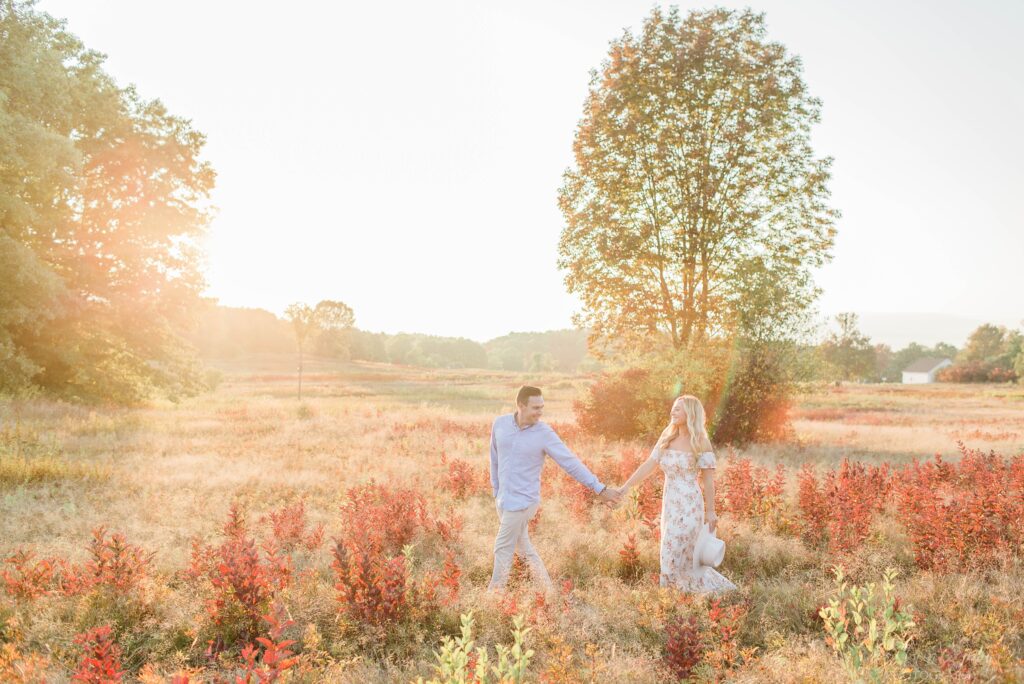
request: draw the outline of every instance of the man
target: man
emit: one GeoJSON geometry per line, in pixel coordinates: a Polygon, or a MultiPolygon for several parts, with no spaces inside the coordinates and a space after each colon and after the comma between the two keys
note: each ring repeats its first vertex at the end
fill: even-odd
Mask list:
{"type": "Polygon", "coordinates": [[[559,466],[580,483],[596,492],[601,500],[614,503],[621,497],[617,491],[609,489],[569,450],[551,427],[540,420],[544,405],[541,389],[525,385],[519,390],[516,400],[516,413],[500,416],[493,422],[490,445],[490,476],[500,523],[495,542],[493,571],[489,589],[502,590],[508,579],[515,551],[519,551],[530,565],[537,579],[549,590],[552,584],[543,562],[530,542],[527,525],[537,512],[540,502],[540,477],[545,455],[551,456],[559,466]]]}

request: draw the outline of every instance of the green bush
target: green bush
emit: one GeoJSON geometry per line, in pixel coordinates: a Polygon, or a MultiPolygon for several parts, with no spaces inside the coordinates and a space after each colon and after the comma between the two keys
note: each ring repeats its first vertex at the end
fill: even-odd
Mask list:
{"type": "Polygon", "coordinates": [[[716,443],[744,444],[753,441],[770,441],[783,436],[787,428],[787,416],[794,380],[799,374],[795,344],[772,343],[731,345],[724,341],[706,343],[698,348],[649,357],[633,362],[624,369],[606,371],[590,386],[584,396],[574,403],[577,422],[584,431],[611,439],[656,439],[667,423],[672,401],[681,394],[692,394],[701,399],[708,417],[708,433],[716,443]]]}

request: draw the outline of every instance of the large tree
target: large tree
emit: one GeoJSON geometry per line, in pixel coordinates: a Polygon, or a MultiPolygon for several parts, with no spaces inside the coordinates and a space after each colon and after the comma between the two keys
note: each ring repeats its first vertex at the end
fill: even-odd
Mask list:
{"type": "Polygon", "coordinates": [[[211,167],[199,158],[205,139],[184,119],[171,115],[159,101],[146,101],[132,88],[120,88],[102,69],[103,56],[89,50],[66,30],[64,23],[34,9],[32,1],[0,3],[0,229],[8,243],[3,249],[8,259],[17,258],[21,282],[31,277],[47,285],[32,307],[44,315],[31,318],[31,324],[19,319],[1,319],[4,354],[21,369],[26,381],[68,397],[136,401],[158,388],[173,394],[195,388],[196,377],[188,348],[178,335],[193,315],[202,283],[196,244],[208,221],[207,199],[215,178],[211,167]]]}
{"type": "Polygon", "coordinates": [[[301,303],[294,303],[288,306],[285,313],[286,317],[292,324],[298,350],[298,397],[301,401],[302,379],[304,364],[304,354],[307,344],[326,335],[341,336],[336,341],[340,344],[347,332],[352,329],[355,319],[353,309],[343,302],[332,300],[323,300],[314,307],[301,303]]]}
{"type": "Polygon", "coordinates": [[[829,258],[837,212],[828,205],[829,158],[816,157],[810,145],[811,126],[819,120],[820,103],[807,92],[799,59],[788,54],[782,45],[767,40],[763,15],[719,9],[681,13],[655,9],[637,36],[627,32],[612,44],[609,57],[592,76],[583,116],[574,141],[575,165],[566,171],[559,199],[566,223],[559,245],[559,266],[565,270],[568,289],[582,299],[583,309],[575,322],[591,327],[597,340],[640,343],[666,338],[677,351],[710,338],[737,334],[756,339],[785,337],[816,295],[810,270],[829,258]]]}
{"type": "Polygon", "coordinates": [[[839,329],[830,333],[820,347],[821,354],[828,367],[826,371],[832,379],[847,380],[862,380],[871,378],[875,370],[876,350],[870,343],[870,339],[859,330],[857,313],[841,313],[835,317],[839,329]]]}

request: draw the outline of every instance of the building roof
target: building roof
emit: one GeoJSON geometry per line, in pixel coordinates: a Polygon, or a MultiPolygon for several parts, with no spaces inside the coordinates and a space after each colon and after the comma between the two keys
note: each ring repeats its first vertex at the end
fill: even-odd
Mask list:
{"type": "Polygon", "coordinates": [[[927,373],[933,371],[940,365],[951,361],[946,358],[930,357],[926,357],[918,360],[906,367],[903,372],[920,372],[927,373]]]}

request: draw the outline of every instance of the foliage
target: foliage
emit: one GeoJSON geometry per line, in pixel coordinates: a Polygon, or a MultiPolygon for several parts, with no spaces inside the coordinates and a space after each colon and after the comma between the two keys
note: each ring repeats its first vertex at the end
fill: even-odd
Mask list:
{"type": "Polygon", "coordinates": [[[291,583],[291,560],[279,550],[271,540],[258,546],[255,538],[250,536],[244,514],[237,504],[233,504],[223,529],[224,541],[216,546],[205,544],[199,539],[193,540],[191,558],[187,574],[209,596],[206,600],[206,610],[212,624],[209,646],[212,653],[251,641],[258,633],[275,597],[291,583]]]}
{"type": "MultiPolygon", "coordinates": [[[[341,510],[343,530],[335,544],[333,567],[336,579],[337,598],[344,614],[359,623],[379,629],[409,617],[414,609],[435,602],[437,585],[445,581],[442,577],[428,578],[418,585],[412,579],[407,558],[409,546],[418,530],[424,530],[431,526],[423,496],[414,490],[370,482],[364,485],[351,488],[341,510]]],[[[450,593],[453,580],[449,576],[447,586],[450,593]]]]}
{"type": "Polygon", "coordinates": [[[90,630],[75,637],[75,642],[81,649],[81,658],[75,671],[72,676],[72,681],[87,684],[110,684],[121,681],[124,673],[121,663],[121,649],[114,640],[109,626],[104,625],[90,630]]]}
{"type": "Polygon", "coordinates": [[[574,401],[577,424],[585,432],[603,436],[610,439],[629,439],[642,436],[650,439],[659,433],[658,421],[665,422],[673,397],[668,394],[669,387],[659,387],[650,370],[642,368],[632,368],[620,371],[610,371],[601,374],[595,383],[589,386],[583,398],[574,401]]]}
{"type": "Polygon", "coordinates": [[[983,324],[976,329],[968,339],[963,350],[957,355],[954,366],[943,369],[938,375],[938,380],[946,382],[1012,382],[1020,377],[1017,367],[1017,361],[1024,352],[1024,336],[1021,332],[990,324],[983,324]]]}
{"type": "Polygon", "coordinates": [[[688,679],[695,668],[703,657],[703,639],[698,628],[696,618],[692,616],[686,617],[678,616],[665,627],[667,637],[664,651],[663,662],[676,681],[688,679]]]}
{"type": "Polygon", "coordinates": [[[513,618],[513,645],[509,647],[499,644],[494,645],[498,661],[492,665],[486,645],[476,647],[473,636],[474,618],[471,612],[461,616],[461,634],[459,638],[445,637],[439,650],[435,652],[437,661],[435,677],[426,681],[421,677],[416,680],[416,684],[519,684],[526,681],[527,669],[534,652],[525,648],[525,638],[532,628],[524,627],[524,618],[518,615],[513,618]]]}
{"type": "Polygon", "coordinates": [[[764,466],[755,466],[748,457],[729,460],[716,487],[716,497],[720,502],[719,507],[722,512],[727,513],[739,520],[750,520],[762,525],[778,529],[784,525],[783,498],[785,479],[785,470],[782,464],[777,464],[774,473],[764,466]]]}
{"type": "Polygon", "coordinates": [[[300,500],[290,506],[286,505],[277,510],[270,512],[267,516],[271,524],[272,538],[278,548],[285,552],[289,552],[301,547],[311,551],[322,546],[325,528],[322,524],[311,530],[307,529],[307,519],[304,500],[300,500]]]}
{"type": "Polygon", "coordinates": [[[642,577],[644,570],[637,547],[636,534],[630,533],[619,552],[618,564],[617,571],[620,578],[627,582],[636,582],[642,577]]]}
{"type": "Polygon", "coordinates": [[[833,241],[835,212],[827,206],[830,159],[816,159],[810,145],[810,127],[819,120],[820,102],[807,93],[799,59],[787,54],[782,45],[767,41],[764,17],[749,11],[710,10],[681,13],[654,9],[637,36],[628,31],[612,43],[608,59],[594,73],[574,144],[575,165],[566,172],[558,200],[567,224],[559,244],[559,266],[566,270],[567,289],[582,298],[583,310],[576,323],[590,326],[596,339],[630,345],[668,344],[678,350],[722,334],[740,331],[754,338],[785,336],[815,296],[809,271],[826,260],[833,241]]]}
{"type": "Polygon", "coordinates": [[[213,169],[199,158],[205,139],[187,120],[171,115],[159,100],[145,101],[133,87],[119,88],[103,70],[102,55],[89,50],[58,21],[34,8],[32,2],[7,2],[0,6],[0,104],[0,128],[5,132],[0,147],[0,223],[0,269],[14,296],[0,304],[0,365],[6,389],[30,385],[70,399],[134,403],[158,391],[174,398],[200,390],[199,372],[177,330],[187,328],[202,285],[197,245],[210,217],[206,203],[214,181],[213,169]]]}
{"type": "Polygon", "coordinates": [[[288,306],[285,312],[286,317],[292,325],[299,355],[298,364],[298,399],[302,398],[302,380],[304,355],[308,342],[329,338],[328,344],[334,355],[348,356],[346,337],[347,333],[354,326],[354,312],[350,307],[342,302],[330,300],[322,300],[314,307],[301,303],[294,303],[288,306]]]}
{"type": "Polygon", "coordinates": [[[269,311],[257,308],[241,308],[219,305],[211,301],[205,301],[197,314],[196,328],[185,335],[196,348],[199,354],[206,358],[234,358],[245,354],[264,353],[290,353],[294,348],[293,334],[287,322],[280,319],[269,311]]]}
{"type": "Polygon", "coordinates": [[[769,442],[779,440],[786,436],[789,428],[788,415],[796,380],[800,377],[802,371],[795,344],[782,341],[752,341],[737,344],[730,359],[730,364],[716,409],[711,415],[713,417],[709,432],[717,443],[741,446],[751,442],[769,442]]]}
{"type": "Polygon", "coordinates": [[[3,560],[5,567],[2,573],[5,591],[10,596],[24,600],[34,599],[44,595],[49,591],[53,582],[56,563],[56,559],[48,558],[35,559],[35,552],[29,549],[17,548],[3,560]]]}
{"type": "Polygon", "coordinates": [[[978,450],[968,449],[960,443],[961,457],[959,463],[947,463],[939,456],[922,464],[916,460],[905,468],[895,485],[901,518],[909,530],[918,565],[923,568],[954,569],[976,566],[992,566],[998,563],[1003,555],[1024,545],[1024,454],[1006,460],[993,452],[986,454],[978,450]]]}
{"type": "Polygon", "coordinates": [[[249,684],[253,682],[275,682],[282,678],[285,672],[294,666],[298,660],[290,649],[296,642],[290,639],[283,639],[284,631],[294,624],[294,620],[286,619],[283,605],[275,602],[270,613],[261,617],[268,625],[267,636],[255,639],[261,648],[256,648],[250,643],[243,649],[241,654],[244,664],[243,676],[236,679],[237,684],[249,684]],[[261,661],[257,665],[257,658],[261,661]]]}
{"type": "Polygon", "coordinates": [[[443,453],[442,464],[447,464],[447,477],[445,481],[446,488],[450,491],[455,499],[462,500],[473,494],[484,491],[484,483],[478,471],[467,461],[458,458],[448,459],[443,453]]]}
{"type": "Polygon", "coordinates": [[[646,355],[624,369],[603,371],[573,406],[579,428],[585,432],[615,439],[641,438],[653,442],[667,423],[672,401],[680,394],[693,394],[701,398],[707,417],[709,434],[716,443],[745,444],[752,441],[773,441],[785,436],[788,426],[788,410],[795,381],[801,372],[796,345],[784,342],[748,341],[734,344],[708,343],[698,348],[677,352],[646,355]]]}
{"type": "Polygon", "coordinates": [[[487,366],[495,369],[532,372],[553,371],[573,373],[595,368],[596,362],[587,354],[587,330],[568,329],[543,332],[513,333],[490,340],[484,344],[487,355],[487,366]]]}
{"type": "Polygon", "coordinates": [[[849,552],[860,546],[868,536],[873,517],[884,508],[893,482],[888,464],[873,466],[844,459],[838,469],[828,470],[820,483],[812,464],[804,464],[798,475],[798,505],[800,509],[804,538],[813,543],[826,542],[830,551],[834,553],[849,552]]]}
{"type": "Polygon", "coordinates": [[[835,585],[832,596],[819,613],[824,623],[827,643],[840,655],[852,678],[866,677],[872,681],[881,681],[890,659],[900,666],[905,666],[915,623],[909,611],[903,608],[894,591],[895,570],[887,569],[884,573],[880,588],[873,582],[864,586],[850,585],[846,582],[843,571],[838,567],[834,569],[835,585]]]}
{"type": "Polygon", "coordinates": [[[831,332],[821,346],[820,351],[827,368],[830,379],[845,380],[862,380],[872,378],[876,363],[876,349],[871,346],[869,338],[858,330],[858,316],[854,313],[841,313],[835,317],[840,330],[831,332]]]}

